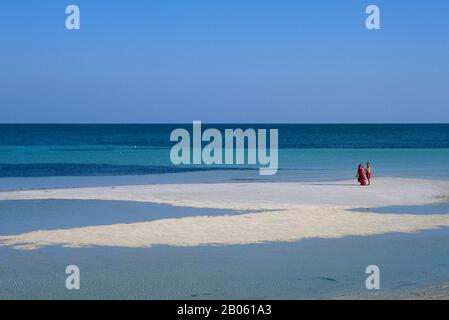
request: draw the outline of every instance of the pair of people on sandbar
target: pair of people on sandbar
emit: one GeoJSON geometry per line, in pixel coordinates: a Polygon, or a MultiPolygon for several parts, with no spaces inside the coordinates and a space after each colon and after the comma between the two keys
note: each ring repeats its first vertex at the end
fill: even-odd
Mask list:
{"type": "Polygon", "coordinates": [[[367,162],[366,166],[366,170],[361,163],[359,165],[356,177],[357,177],[359,183],[363,186],[370,185],[371,181],[371,167],[369,162],[367,162]]]}

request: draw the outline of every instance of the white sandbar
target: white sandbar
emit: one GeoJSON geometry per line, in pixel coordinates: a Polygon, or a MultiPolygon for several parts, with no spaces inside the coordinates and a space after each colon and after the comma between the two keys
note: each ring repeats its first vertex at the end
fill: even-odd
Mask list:
{"type": "Polygon", "coordinates": [[[354,212],[351,209],[398,205],[419,205],[447,201],[449,197],[449,182],[443,181],[403,179],[397,178],[378,178],[371,187],[359,187],[352,181],[330,182],[248,183],[192,184],[181,184],[83,188],[19,191],[0,193],[0,200],[52,199],[103,200],[121,200],[159,203],[200,208],[218,208],[238,210],[250,210],[250,213],[218,216],[201,216],[162,219],[148,222],[94,226],[56,230],[43,230],[15,235],[0,236],[0,246],[12,246],[18,249],[34,249],[46,246],[58,245],[68,247],[110,246],[135,248],[159,245],[186,246],[248,244],[267,242],[284,242],[297,241],[308,238],[338,238],[348,236],[362,236],[398,232],[408,233],[445,227],[449,227],[449,214],[378,214],[366,211],[354,212]]]}

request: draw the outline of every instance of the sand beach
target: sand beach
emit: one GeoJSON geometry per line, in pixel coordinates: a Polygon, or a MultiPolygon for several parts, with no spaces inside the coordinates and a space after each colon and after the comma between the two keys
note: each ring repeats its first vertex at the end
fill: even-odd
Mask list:
{"type": "Polygon", "coordinates": [[[291,242],[314,238],[340,238],[350,236],[365,236],[392,233],[408,233],[449,227],[449,216],[445,214],[430,214],[378,213],[371,211],[375,208],[402,206],[424,206],[448,201],[449,183],[444,181],[392,178],[379,178],[369,187],[361,187],[352,181],[322,182],[297,182],[189,184],[171,184],[35,190],[7,192],[0,193],[0,200],[35,200],[39,199],[92,200],[114,200],[156,203],[197,208],[226,209],[235,210],[237,214],[216,216],[195,216],[159,219],[147,222],[93,226],[55,230],[41,230],[14,235],[0,236],[0,245],[23,250],[31,250],[47,246],[80,247],[100,246],[138,248],[158,245],[183,246],[251,244],[269,242],[291,242]]]}

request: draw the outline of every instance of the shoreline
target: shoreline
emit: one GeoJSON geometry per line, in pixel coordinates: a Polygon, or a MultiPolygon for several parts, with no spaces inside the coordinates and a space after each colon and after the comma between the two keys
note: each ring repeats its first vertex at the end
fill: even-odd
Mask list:
{"type": "MultiPolygon", "coordinates": [[[[205,171],[175,172],[147,174],[117,175],[98,175],[48,176],[0,177],[0,193],[7,192],[33,190],[86,188],[121,186],[140,186],[153,185],[186,184],[259,183],[303,183],[324,182],[328,183],[349,181],[356,185],[355,179],[349,180],[348,177],[352,177],[356,174],[351,170],[335,170],[335,172],[326,172],[326,175],[320,174],[304,175],[304,173],[319,172],[321,169],[309,169],[279,168],[279,173],[275,176],[259,176],[255,170],[238,170],[240,169],[205,171]]],[[[422,174],[416,174],[412,175],[401,173],[394,175],[389,171],[384,172],[376,172],[375,180],[392,178],[393,179],[432,181],[448,181],[447,177],[422,174]]]]}

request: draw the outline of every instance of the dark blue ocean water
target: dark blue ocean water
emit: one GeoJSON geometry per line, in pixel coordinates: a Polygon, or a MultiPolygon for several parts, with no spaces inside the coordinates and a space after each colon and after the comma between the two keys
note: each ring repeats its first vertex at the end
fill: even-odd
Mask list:
{"type": "MultiPolygon", "coordinates": [[[[243,128],[266,129],[275,128],[279,129],[279,148],[413,148],[449,148],[449,124],[202,124],[203,129],[216,128],[223,132],[227,128],[243,128]]],[[[116,146],[146,148],[163,148],[170,147],[174,144],[169,141],[170,132],[177,128],[184,128],[191,131],[192,124],[0,124],[0,146],[51,146],[60,147],[53,150],[65,151],[64,146],[77,147],[81,151],[95,150],[92,146],[103,146],[96,149],[99,151],[108,150],[110,146],[116,146]],[[81,146],[91,146],[90,148],[85,149],[81,146]]]]}
{"type": "MultiPolygon", "coordinates": [[[[54,124],[2,124],[0,128],[0,177],[76,176],[131,175],[196,171],[232,170],[238,167],[173,166],[170,161],[169,152],[174,143],[169,140],[170,132],[177,128],[185,128],[191,130],[192,124],[88,124],[84,125],[54,124]]],[[[245,128],[266,129],[275,128],[279,130],[279,159],[280,172],[285,174],[288,170],[309,175],[314,173],[343,178],[350,173],[352,177],[355,166],[360,162],[371,161],[379,175],[394,175],[443,177],[448,175],[449,143],[449,124],[251,124],[230,124],[208,125],[203,124],[203,130],[211,127],[220,129],[223,133],[226,128],[245,128]]]]}

